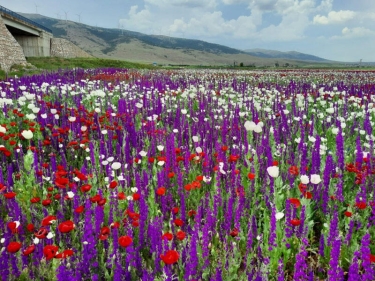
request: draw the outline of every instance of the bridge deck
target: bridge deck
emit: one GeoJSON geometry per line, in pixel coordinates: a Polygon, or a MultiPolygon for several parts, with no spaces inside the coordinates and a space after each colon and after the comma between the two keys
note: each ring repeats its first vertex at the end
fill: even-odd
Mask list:
{"type": "MultiPolygon", "coordinates": [[[[43,29],[42,30],[52,34],[52,30],[27,18],[12,11],[0,5],[0,13],[3,18],[4,22],[7,20],[7,19],[13,21],[11,22],[16,22],[16,20],[20,21],[27,24],[30,28],[34,27],[34,33],[30,32],[33,34],[38,36],[38,34],[35,34],[35,30],[39,29],[43,29]]],[[[12,25],[6,23],[6,24],[14,27],[17,28],[14,24],[12,25]]]]}

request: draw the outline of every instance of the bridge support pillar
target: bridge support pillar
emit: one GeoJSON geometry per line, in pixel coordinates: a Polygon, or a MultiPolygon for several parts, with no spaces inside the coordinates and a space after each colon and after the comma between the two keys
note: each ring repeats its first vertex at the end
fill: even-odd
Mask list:
{"type": "Polygon", "coordinates": [[[29,36],[15,35],[14,37],[20,45],[22,47],[25,57],[46,57],[50,56],[50,50],[51,38],[53,38],[52,34],[45,32],[41,31],[39,37],[33,36],[29,36]]]}
{"type": "Polygon", "coordinates": [[[23,52],[22,48],[18,42],[14,38],[5,25],[0,14],[0,68],[5,71],[8,72],[13,65],[17,64],[26,66],[27,62],[23,52]]]}

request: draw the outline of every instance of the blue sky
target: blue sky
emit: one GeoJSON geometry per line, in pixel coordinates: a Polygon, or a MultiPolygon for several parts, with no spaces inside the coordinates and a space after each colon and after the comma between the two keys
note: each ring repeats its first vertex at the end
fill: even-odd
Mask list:
{"type": "Polygon", "coordinates": [[[375,61],[375,1],[371,0],[137,0],[63,0],[0,0],[1,5],[16,12],[37,13],[47,16],[77,21],[90,25],[111,28],[122,28],[149,34],[158,34],[197,39],[220,44],[240,49],[263,48],[284,51],[297,51],[339,61],[375,61]]]}

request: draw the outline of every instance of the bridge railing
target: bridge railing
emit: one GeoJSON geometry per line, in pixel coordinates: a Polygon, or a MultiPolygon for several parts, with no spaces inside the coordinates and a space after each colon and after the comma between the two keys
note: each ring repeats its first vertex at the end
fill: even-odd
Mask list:
{"type": "Polygon", "coordinates": [[[9,15],[14,17],[25,22],[33,25],[50,33],[52,33],[52,30],[46,27],[31,20],[10,10],[0,5],[0,12],[2,12],[9,15]]]}

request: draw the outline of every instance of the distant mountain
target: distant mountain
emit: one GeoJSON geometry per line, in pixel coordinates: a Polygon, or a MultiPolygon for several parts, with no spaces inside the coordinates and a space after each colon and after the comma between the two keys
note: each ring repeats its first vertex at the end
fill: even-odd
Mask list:
{"type": "MultiPolygon", "coordinates": [[[[321,58],[319,62],[316,57],[308,55],[304,55],[305,57],[291,55],[285,59],[269,55],[267,57],[264,52],[249,53],[248,50],[244,51],[217,44],[209,43],[204,41],[164,36],[165,35],[149,35],[137,32],[126,30],[95,27],[71,21],[52,18],[36,14],[21,14],[34,21],[51,29],[55,37],[63,38],[72,42],[85,51],[94,56],[100,58],[107,58],[147,63],[182,65],[234,65],[238,66],[242,63],[245,66],[275,66],[275,57],[280,65],[299,66],[304,65],[304,59],[310,62],[308,63],[327,62],[321,58]]],[[[286,54],[293,54],[292,51],[286,54]]]]}
{"type": "Polygon", "coordinates": [[[328,62],[330,61],[316,56],[315,56],[294,51],[284,52],[274,50],[258,49],[248,49],[243,51],[253,56],[265,58],[282,59],[286,59],[301,60],[305,61],[324,62],[328,62]]]}

